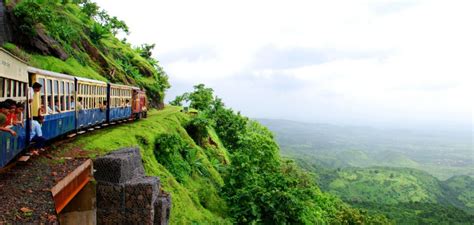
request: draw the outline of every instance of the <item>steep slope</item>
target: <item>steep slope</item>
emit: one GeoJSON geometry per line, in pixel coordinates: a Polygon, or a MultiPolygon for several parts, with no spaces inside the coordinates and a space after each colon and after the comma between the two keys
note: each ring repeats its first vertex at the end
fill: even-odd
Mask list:
{"type": "Polygon", "coordinates": [[[115,36],[120,33],[128,33],[128,28],[125,23],[101,10],[96,4],[89,1],[30,0],[8,0],[6,4],[6,17],[11,38],[3,47],[26,61],[33,66],[43,69],[88,78],[125,84],[137,85],[147,90],[154,106],[163,106],[164,93],[169,86],[166,74],[155,59],[151,58],[151,51],[155,45],[145,45],[133,48],[126,40],[120,40],[115,36]]]}
{"type": "Polygon", "coordinates": [[[229,223],[226,203],[218,192],[223,184],[223,179],[218,170],[228,162],[227,152],[217,138],[213,140],[213,145],[207,144],[203,147],[197,145],[184,129],[183,124],[190,120],[190,115],[179,112],[181,108],[169,107],[164,110],[151,112],[148,119],[137,122],[101,130],[81,137],[64,147],[64,153],[74,149],[86,150],[92,157],[127,146],[139,146],[143,157],[145,169],[148,175],[159,176],[164,189],[172,194],[173,204],[171,218],[172,224],[189,224],[196,223],[225,224],[229,223]],[[184,147],[186,152],[194,152],[194,159],[174,158],[167,162],[168,168],[160,162],[160,158],[155,157],[158,150],[155,145],[157,139],[162,138],[164,134],[176,138],[181,145],[173,141],[172,146],[184,147]],[[188,165],[191,169],[180,177],[169,165],[174,164],[188,165]],[[212,157],[207,156],[214,153],[212,157]]]}
{"type": "MultiPolygon", "coordinates": [[[[172,194],[173,204],[170,220],[172,224],[220,224],[243,223],[236,215],[246,215],[245,220],[253,220],[247,210],[235,206],[240,204],[249,205],[250,209],[256,210],[256,207],[263,207],[264,211],[259,212],[267,218],[259,223],[273,224],[285,217],[294,223],[313,224],[316,220],[320,223],[339,223],[343,221],[351,221],[356,224],[363,224],[369,222],[386,224],[390,222],[382,216],[369,214],[352,208],[334,196],[323,193],[314,184],[306,173],[300,170],[290,161],[281,162],[281,173],[273,170],[265,172],[267,166],[253,151],[257,151],[264,156],[270,153],[267,146],[260,146],[257,135],[267,135],[258,124],[248,124],[263,133],[248,136],[244,144],[250,152],[230,153],[223,146],[222,140],[211,126],[206,128],[209,136],[199,143],[188,126],[198,117],[192,113],[182,112],[181,107],[167,107],[163,110],[151,112],[148,118],[137,122],[103,129],[79,137],[73,142],[59,146],[65,156],[70,156],[71,152],[84,152],[92,158],[122,147],[138,146],[142,154],[147,175],[160,176],[163,189],[172,194]],[[267,178],[273,190],[269,192],[265,190],[266,182],[267,178]],[[241,157],[256,160],[252,162],[243,163],[241,157]],[[304,215],[305,219],[297,223],[300,218],[291,215],[304,215]],[[247,185],[253,188],[250,192],[247,185]],[[245,179],[248,184],[242,183],[245,179]],[[291,174],[291,177],[284,174],[291,174]],[[244,195],[244,191],[249,191],[244,195]],[[288,203],[291,207],[287,208],[288,203]]],[[[272,157],[263,157],[271,164],[279,165],[278,155],[272,157]]],[[[266,139],[270,145],[275,145],[271,139],[266,139]]]]}

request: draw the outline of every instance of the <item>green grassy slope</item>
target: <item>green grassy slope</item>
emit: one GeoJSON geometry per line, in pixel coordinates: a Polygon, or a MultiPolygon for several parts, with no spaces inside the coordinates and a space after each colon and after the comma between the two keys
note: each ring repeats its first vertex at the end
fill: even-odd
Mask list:
{"type": "Polygon", "coordinates": [[[172,194],[173,202],[173,207],[171,215],[171,220],[172,224],[190,224],[194,223],[205,224],[227,224],[231,222],[227,218],[227,206],[224,200],[219,196],[218,191],[223,184],[222,178],[215,165],[211,164],[211,161],[221,164],[227,163],[228,158],[226,150],[222,146],[218,138],[214,135],[216,146],[208,146],[204,148],[197,146],[181,125],[189,120],[190,116],[184,113],[180,113],[178,107],[168,107],[164,110],[151,112],[149,118],[133,123],[124,124],[117,126],[96,131],[91,134],[87,134],[78,138],[63,149],[66,152],[72,149],[77,148],[88,151],[92,158],[123,147],[132,146],[138,146],[142,153],[146,174],[154,176],[159,176],[161,180],[162,188],[172,194]],[[197,150],[197,155],[207,171],[206,175],[202,175],[194,171],[182,181],[178,182],[173,174],[156,159],[154,141],[160,134],[173,134],[178,135],[194,149],[197,150]]]}
{"type": "Polygon", "coordinates": [[[117,33],[129,31],[126,24],[97,7],[95,3],[88,2],[79,4],[74,1],[44,0],[24,0],[20,1],[7,1],[7,14],[12,17],[13,43],[6,43],[3,47],[26,61],[32,66],[56,72],[99,80],[139,86],[147,90],[153,105],[162,107],[165,91],[169,86],[167,75],[157,61],[151,57],[151,49],[133,47],[125,40],[120,40],[116,37],[117,33]]]}

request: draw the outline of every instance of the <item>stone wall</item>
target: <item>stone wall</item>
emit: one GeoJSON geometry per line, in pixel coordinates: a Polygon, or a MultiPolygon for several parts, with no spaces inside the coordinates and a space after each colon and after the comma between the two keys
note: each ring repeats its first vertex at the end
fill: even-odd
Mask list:
{"type": "Polygon", "coordinates": [[[95,171],[94,176],[97,182],[96,190],[97,194],[97,224],[168,224],[169,220],[171,205],[171,195],[160,189],[160,181],[158,177],[149,177],[145,175],[139,148],[125,148],[113,152],[95,160],[94,165],[95,171]]]}

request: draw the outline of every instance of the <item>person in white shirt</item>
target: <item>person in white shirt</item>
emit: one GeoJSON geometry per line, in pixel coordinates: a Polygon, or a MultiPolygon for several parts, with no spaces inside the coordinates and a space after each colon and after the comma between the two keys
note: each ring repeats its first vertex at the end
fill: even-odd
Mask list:
{"type": "Polygon", "coordinates": [[[37,121],[32,119],[31,124],[30,141],[35,143],[33,147],[35,149],[37,149],[41,151],[44,151],[44,148],[46,144],[46,140],[43,136],[43,135],[40,123],[37,121]]]}

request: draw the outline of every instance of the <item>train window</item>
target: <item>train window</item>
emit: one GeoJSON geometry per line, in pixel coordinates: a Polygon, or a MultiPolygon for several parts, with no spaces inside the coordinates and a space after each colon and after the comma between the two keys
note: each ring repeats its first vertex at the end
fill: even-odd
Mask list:
{"type": "Polygon", "coordinates": [[[22,82],[18,82],[18,97],[24,97],[24,83],[22,82]]]}
{"type": "Polygon", "coordinates": [[[52,80],[48,79],[46,81],[46,102],[45,106],[46,110],[46,114],[52,114],[53,111],[52,110],[54,105],[52,97],[53,92],[52,87],[53,85],[52,80]]]}
{"type": "Polygon", "coordinates": [[[59,90],[60,94],[60,99],[61,103],[60,106],[60,110],[62,111],[66,110],[65,104],[66,100],[64,85],[64,81],[60,81],[60,86],[59,90]]]}
{"type": "Polygon", "coordinates": [[[59,87],[59,82],[58,80],[54,80],[54,104],[52,108],[54,111],[55,112],[59,112],[61,111],[60,107],[61,103],[61,97],[59,87]]]}
{"type": "Polygon", "coordinates": [[[71,81],[71,83],[69,83],[69,87],[70,87],[69,91],[71,91],[68,93],[72,95],[74,90],[74,85],[71,81]]]}
{"type": "Polygon", "coordinates": [[[70,88],[69,82],[64,82],[65,100],[64,98],[65,106],[65,110],[69,111],[70,109],[71,111],[70,104],[70,98],[71,100],[70,91],[69,92],[70,88]]]}
{"type": "Polygon", "coordinates": [[[45,80],[42,78],[41,78],[36,81],[42,85],[42,86],[40,90],[40,100],[41,98],[40,108],[41,108],[46,105],[45,100],[44,93],[45,95],[45,80]]]}
{"type": "Polygon", "coordinates": [[[55,95],[59,94],[59,82],[60,81],[56,80],[54,82],[54,93],[55,95]]]}
{"type": "Polygon", "coordinates": [[[11,97],[11,83],[9,79],[6,79],[5,84],[6,89],[6,93],[5,97],[11,97]]]}
{"type": "Polygon", "coordinates": [[[4,84],[5,80],[4,78],[0,78],[0,98],[3,98],[4,96],[4,89],[5,91],[4,84]]]}
{"type": "Polygon", "coordinates": [[[19,89],[18,92],[19,97],[25,97],[24,92],[24,83],[20,82],[18,84],[19,89]]]}
{"type": "Polygon", "coordinates": [[[17,97],[17,81],[11,80],[12,89],[11,96],[12,97],[17,97]]]}

